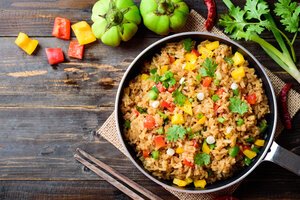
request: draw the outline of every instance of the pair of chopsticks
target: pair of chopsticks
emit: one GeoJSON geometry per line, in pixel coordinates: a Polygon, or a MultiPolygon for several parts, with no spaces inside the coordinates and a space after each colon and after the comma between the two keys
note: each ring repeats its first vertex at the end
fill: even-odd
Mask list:
{"type": "Polygon", "coordinates": [[[162,199],[145,188],[139,185],[131,180],[125,176],[119,173],[101,161],[92,156],[79,148],[76,149],[77,153],[74,156],[75,159],[104,179],[114,186],[133,199],[140,200],[146,199],[139,194],[141,194],[151,200],[162,200],[162,199]],[[137,191],[138,192],[134,192],[133,189],[137,191]],[[128,188],[131,187],[132,189],[128,188]]]}

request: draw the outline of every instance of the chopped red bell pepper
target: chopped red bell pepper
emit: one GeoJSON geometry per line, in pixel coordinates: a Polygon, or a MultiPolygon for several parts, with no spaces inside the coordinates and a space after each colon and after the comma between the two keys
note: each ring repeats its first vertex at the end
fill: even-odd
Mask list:
{"type": "Polygon", "coordinates": [[[192,53],[196,55],[198,58],[200,55],[200,54],[196,49],[192,49],[191,52],[192,53]]]}
{"type": "Polygon", "coordinates": [[[169,62],[171,65],[174,61],[175,63],[175,60],[174,56],[170,56],[169,54],[169,62]]]}
{"type": "Polygon", "coordinates": [[[251,94],[249,94],[249,95],[245,97],[247,101],[250,105],[254,105],[256,102],[257,98],[255,93],[251,94]]]}
{"type": "Polygon", "coordinates": [[[63,52],[61,48],[47,48],[45,49],[49,64],[52,65],[57,64],[63,62],[64,62],[64,56],[63,52]]]}
{"type": "Polygon", "coordinates": [[[145,158],[149,157],[150,153],[151,152],[147,150],[144,150],[142,151],[143,155],[144,159],[145,158]]]}
{"type": "Polygon", "coordinates": [[[203,79],[203,83],[202,83],[204,87],[209,87],[212,81],[212,78],[210,77],[206,77],[203,79]]]}
{"type": "Polygon", "coordinates": [[[70,39],[71,26],[70,25],[70,20],[66,19],[67,18],[56,17],[55,20],[53,29],[52,34],[54,36],[61,39],[68,40],[70,39]]]}
{"type": "Polygon", "coordinates": [[[156,123],[155,124],[155,120],[153,116],[151,115],[147,115],[145,119],[144,120],[144,127],[148,129],[153,129],[154,128],[156,123]]]}
{"type": "Polygon", "coordinates": [[[157,85],[156,83],[156,86],[160,93],[167,91],[166,90],[166,89],[162,84],[160,81],[157,85]]]}
{"type": "Polygon", "coordinates": [[[169,103],[163,100],[161,103],[161,106],[164,110],[166,108],[167,109],[171,112],[173,112],[175,108],[175,104],[173,103],[169,103]]]}
{"type": "Polygon", "coordinates": [[[162,136],[158,136],[154,138],[155,147],[156,149],[160,149],[161,147],[165,147],[166,145],[165,138],[162,136]]]}
{"type": "Polygon", "coordinates": [[[194,167],[194,163],[191,162],[185,159],[183,160],[183,164],[190,167],[194,167]]]}
{"type": "Polygon", "coordinates": [[[220,96],[221,95],[223,94],[224,90],[223,88],[219,88],[216,92],[216,94],[220,96]]]}
{"type": "Polygon", "coordinates": [[[85,45],[81,45],[77,42],[79,41],[74,40],[73,39],[70,43],[68,51],[68,56],[74,58],[81,59],[83,58],[84,46],[85,45]]]}

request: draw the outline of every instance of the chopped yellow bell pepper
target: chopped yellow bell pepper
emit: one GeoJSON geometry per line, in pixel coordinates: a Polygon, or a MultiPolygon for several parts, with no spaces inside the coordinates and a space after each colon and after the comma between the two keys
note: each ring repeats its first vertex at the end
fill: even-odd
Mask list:
{"type": "Polygon", "coordinates": [[[89,24],[85,21],[82,21],[72,25],[72,30],[73,30],[80,45],[83,45],[91,43],[97,40],[93,33],[89,24]]]}
{"type": "Polygon", "coordinates": [[[219,46],[219,41],[213,41],[215,42],[211,42],[205,45],[205,46],[207,49],[212,51],[218,48],[219,46]]]}
{"type": "Polygon", "coordinates": [[[202,59],[204,59],[208,57],[212,57],[213,56],[213,52],[210,50],[202,46],[201,46],[198,51],[199,51],[200,54],[202,59]]]}
{"type": "Polygon", "coordinates": [[[195,64],[197,60],[197,56],[193,53],[189,53],[185,54],[185,59],[186,61],[192,63],[190,64],[195,64]]]}
{"type": "Polygon", "coordinates": [[[211,153],[210,152],[210,149],[206,142],[204,142],[202,146],[202,151],[207,154],[211,153]]]}
{"type": "Polygon", "coordinates": [[[233,63],[235,66],[243,64],[245,61],[244,57],[241,53],[237,52],[236,52],[232,58],[232,59],[234,63],[233,63]]]}
{"type": "Polygon", "coordinates": [[[194,186],[196,187],[205,188],[206,184],[206,180],[204,179],[200,179],[202,180],[198,180],[194,181],[194,186]]]}
{"type": "Polygon", "coordinates": [[[195,69],[196,69],[196,65],[192,63],[188,62],[187,62],[184,67],[185,70],[192,71],[195,69]]]}
{"type": "Polygon", "coordinates": [[[141,80],[147,80],[150,76],[147,74],[142,74],[141,76],[141,80]]]}
{"type": "Polygon", "coordinates": [[[175,178],[173,180],[173,183],[177,185],[178,186],[183,187],[187,185],[189,183],[184,180],[179,179],[175,178]]]}
{"type": "Polygon", "coordinates": [[[187,99],[185,103],[182,107],[179,108],[182,110],[186,113],[190,115],[193,115],[192,106],[191,104],[187,99]]]}
{"type": "Polygon", "coordinates": [[[242,78],[245,77],[245,72],[244,67],[239,67],[235,69],[231,72],[231,74],[232,78],[238,82],[241,81],[242,78]]]}
{"type": "Polygon", "coordinates": [[[193,182],[194,181],[190,178],[186,178],[185,181],[189,184],[193,182]]]}
{"type": "Polygon", "coordinates": [[[185,122],[184,118],[182,114],[174,114],[171,119],[171,123],[174,124],[183,124],[185,122]]]}
{"type": "Polygon", "coordinates": [[[254,144],[261,147],[264,146],[265,140],[259,139],[257,139],[254,144]]]}
{"type": "Polygon", "coordinates": [[[204,124],[205,123],[207,119],[206,116],[204,116],[200,118],[197,123],[200,124],[204,124]]]}
{"type": "Polygon", "coordinates": [[[180,154],[184,152],[184,149],[181,147],[177,147],[179,148],[176,148],[175,152],[178,154],[180,154]]]}
{"type": "Polygon", "coordinates": [[[16,40],[15,39],[15,44],[21,48],[23,50],[29,55],[31,55],[34,51],[36,48],[38,44],[38,41],[33,39],[31,39],[24,33],[20,32],[16,40]]]}
{"type": "Polygon", "coordinates": [[[160,71],[160,75],[161,75],[165,74],[168,70],[168,65],[165,65],[161,67],[160,71]]]}
{"type": "Polygon", "coordinates": [[[243,154],[249,158],[249,159],[253,159],[257,154],[257,153],[248,149],[247,149],[243,151],[243,154]]]}

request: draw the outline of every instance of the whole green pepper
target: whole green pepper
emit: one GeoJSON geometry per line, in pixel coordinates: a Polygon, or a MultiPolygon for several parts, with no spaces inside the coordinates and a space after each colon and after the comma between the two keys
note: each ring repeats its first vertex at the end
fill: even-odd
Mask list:
{"type": "Polygon", "coordinates": [[[138,25],[141,22],[141,18],[138,7],[136,6],[132,0],[100,0],[94,4],[92,11],[92,15],[91,20],[94,22],[92,26],[92,30],[95,36],[99,39],[105,44],[111,46],[118,46],[121,41],[128,41],[134,36],[138,29],[138,25]]]}
{"type": "Polygon", "coordinates": [[[187,5],[184,1],[180,0],[142,0],[140,4],[140,10],[143,20],[145,26],[152,31],[160,35],[167,35],[171,31],[177,31],[182,28],[185,24],[189,13],[189,9],[187,5]]]}

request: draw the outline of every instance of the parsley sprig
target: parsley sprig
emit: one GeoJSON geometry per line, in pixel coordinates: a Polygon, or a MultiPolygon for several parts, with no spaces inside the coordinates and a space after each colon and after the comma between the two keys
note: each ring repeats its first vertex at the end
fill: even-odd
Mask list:
{"type": "Polygon", "coordinates": [[[174,103],[179,105],[182,106],[183,106],[187,98],[181,91],[177,89],[178,90],[175,90],[172,94],[173,99],[174,97],[174,103]]]}
{"type": "Polygon", "coordinates": [[[174,142],[178,140],[179,138],[182,139],[183,139],[187,132],[187,130],[182,126],[178,125],[174,125],[170,127],[169,127],[166,133],[166,137],[167,141],[174,142]]]}
{"type": "Polygon", "coordinates": [[[270,13],[271,13],[268,3],[264,0],[246,0],[246,5],[242,8],[236,6],[229,0],[223,0],[229,10],[228,14],[222,15],[220,21],[221,26],[225,27],[224,31],[234,39],[238,40],[243,39],[258,43],[267,54],[280,66],[292,76],[300,83],[300,72],[296,66],[296,60],[295,51],[293,45],[297,35],[300,30],[299,28],[300,24],[300,5],[299,5],[291,0],[279,0],[275,5],[275,13],[282,18],[280,22],[285,26],[285,30],[295,34],[291,41],[284,32],[279,29],[270,13]],[[278,44],[279,49],[264,39],[259,35],[266,29],[272,32],[278,44]]]}
{"type": "Polygon", "coordinates": [[[236,113],[240,113],[238,114],[242,115],[247,112],[248,112],[248,106],[246,102],[244,101],[243,101],[237,97],[233,97],[228,100],[230,100],[229,109],[231,112],[236,113]]]}
{"type": "Polygon", "coordinates": [[[206,165],[210,164],[210,155],[205,153],[199,153],[197,154],[196,154],[194,159],[194,163],[200,166],[206,165]]]}
{"type": "Polygon", "coordinates": [[[214,77],[216,69],[218,65],[210,58],[206,58],[202,65],[204,67],[200,68],[200,72],[202,76],[205,76],[214,77]]]}

